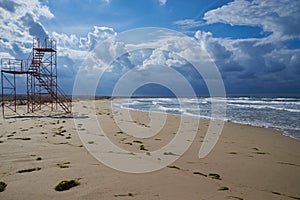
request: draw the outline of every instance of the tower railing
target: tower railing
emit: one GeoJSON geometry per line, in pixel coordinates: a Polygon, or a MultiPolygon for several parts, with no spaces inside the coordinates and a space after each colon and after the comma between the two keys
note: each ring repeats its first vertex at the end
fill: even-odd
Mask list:
{"type": "MultiPolygon", "coordinates": [[[[70,113],[72,108],[72,103],[71,98],[69,98],[57,84],[57,57],[56,44],[55,40],[48,38],[44,39],[42,42],[36,38],[33,41],[32,50],[28,58],[23,60],[15,59],[1,59],[2,97],[2,101],[3,117],[4,115],[4,107],[10,107],[11,103],[7,101],[15,101],[14,105],[16,105],[16,80],[15,76],[18,74],[27,74],[27,112],[34,112],[41,109],[45,106],[51,107],[51,110],[56,110],[58,104],[66,113],[70,113]],[[8,74],[13,75],[13,80],[12,82],[8,76],[8,74]]],[[[16,106],[12,110],[16,112],[16,106]]]]}

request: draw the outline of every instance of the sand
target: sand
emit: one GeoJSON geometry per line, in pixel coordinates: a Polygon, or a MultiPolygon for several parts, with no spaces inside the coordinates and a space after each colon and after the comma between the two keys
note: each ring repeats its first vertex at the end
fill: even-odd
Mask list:
{"type": "MultiPolygon", "coordinates": [[[[172,152],[166,152],[166,156],[178,156],[177,160],[166,167],[153,172],[137,174],[120,172],[101,163],[86,149],[98,143],[90,139],[87,144],[81,141],[77,131],[85,131],[84,125],[79,123],[87,123],[92,120],[87,117],[93,101],[79,101],[74,103],[80,109],[76,111],[73,116],[43,112],[36,114],[27,114],[0,120],[0,181],[5,182],[7,185],[4,191],[0,193],[0,199],[148,199],[181,199],[300,199],[300,141],[284,136],[280,132],[275,130],[231,123],[225,123],[222,133],[217,143],[209,154],[205,158],[199,159],[198,154],[200,146],[203,144],[209,121],[192,118],[184,117],[183,124],[188,128],[199,122],[199,127],[189,149],[181,157],[172,152]],[[66,191],[55,191],[55,186],[63,180],[76,180],[81,184],[66,191]]],[[[149,126],[149,113],[131,111],[132,120],[125,120],[121,117],[126,114],[124,110],[111,109],[110,100],[98,100],[96,104],[96,115],[105,135],[115,144],[135,155],[144,154],[152,157],[151,152],[161,148],[173,138],[178,129],[180,121],[180,116],[170,115],[166,117],[165,125],[157,135],[145,139],[130,137],[115,124],[121,124],[125,128],[133,124],[145,131],[158,128],[149,126]]],[[[153,114],[153,119],[164,120],[164,115],[158,114],[153,114]]],[[[110,152],[112,156],[116,152],[110,152]]]]}

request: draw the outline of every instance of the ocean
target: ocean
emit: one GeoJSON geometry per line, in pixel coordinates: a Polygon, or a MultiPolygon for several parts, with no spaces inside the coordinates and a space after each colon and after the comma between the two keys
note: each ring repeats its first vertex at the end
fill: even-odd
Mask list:
{"type": "Polygon", "coordinates": [[[209,119],[216,119],[255,126],[277,129],[283,131],[284,135],[297,139],[300,139],[300,98],[269,98],[247,97],[226,97],[228,98],[215,97],[203,98],[134,98],[121,100],[114,103],[114,107],[121,109],[127,109],[165,113],[209,119]],[[215,109],[225,111],[225,113],[221,112],[218,116],[218,113],[215,109]]]}

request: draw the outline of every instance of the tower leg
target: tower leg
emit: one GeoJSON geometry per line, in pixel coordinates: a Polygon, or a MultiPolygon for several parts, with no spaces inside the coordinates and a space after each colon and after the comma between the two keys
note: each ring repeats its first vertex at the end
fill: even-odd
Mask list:
{"type": "Polygon", "coordinates": [[[5,105],[4,100],[4,84],[3,86],[4,82],[3,77],[4,79],[3,75],[3,73],[1,70],[1,79],[2,93],[2,97],[1,101],[2,111],[3,118],[5,118],[4,107],[5,106],[4,103],[5,105]]]}

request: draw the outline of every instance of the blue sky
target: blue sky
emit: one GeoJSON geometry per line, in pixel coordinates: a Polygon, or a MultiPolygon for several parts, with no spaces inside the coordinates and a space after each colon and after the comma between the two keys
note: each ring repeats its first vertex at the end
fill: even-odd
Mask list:
{"type": "MultiPolygon", "coordinates": [[[[67,93],[71,94],[76,75],[86,57],[101,41],[131,29],[147,27],[161,27],[184,33],[205,48],[219,70],[224,82],[226,93],[232,95],[300,96],[300,0],[294,0],[213,0],[88,0],[84,1],[80,0],[41,1],[35,0],[0,0],[0,57],[27,58],[31,48],[32,38],[49,36],[55,38],[58,43],[58,62],[59,84],[67,93]]],[[[154,49],[148,49],[127,54],[119,59],[104,73],[97,91],[97,95],[110,95],[118,79],[125,73],[133,69],[138,65],[153,63],[164,66],[170,57],[166,52],[160,52],[154,49]]],[[[185,76],[198,95],[207,95],[207,90],[201,76],[195,72],[192,66],[178,58],[178,62],[182,66],[171,66],[184,76],[185,76]]],[[[152,85],[148,85],[138,90],[138,94],[169,94],[168,89],[152,85]]],[[[165,79],[173,80],[166,75],[165,79]]]]}

